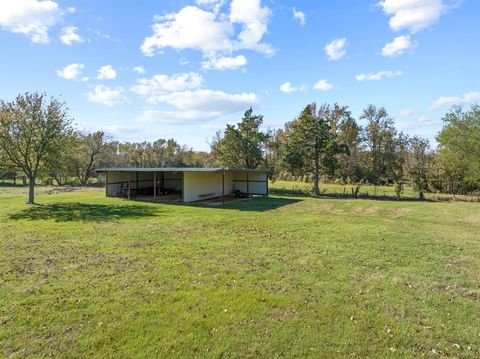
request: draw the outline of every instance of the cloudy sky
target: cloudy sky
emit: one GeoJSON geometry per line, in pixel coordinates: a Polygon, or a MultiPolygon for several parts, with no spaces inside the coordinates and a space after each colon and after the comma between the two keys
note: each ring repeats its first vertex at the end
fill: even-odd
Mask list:
{"type": "Polygon", "coordinates": [[[171,137],[196,149],[208,149],[208,140],[227,123],[237,123],[244,110],[252,105],[256,113],[264,115],[265,127],[278,127],[295,117],[306,104],[315,101],[349,105],[356,117],[368,103],[385,106],[403,131],[432,138],[441,127],[440,117],[452,105],[480,102],[480,23],[480,0],[354,0],[317,1],[255,0],[125,1],[111,0],[0,0],[0,98],[11,101],[16,94],[31,91],[44,91],[66,101],[79,128],[90,130],[104,129],[118,139],[134,141],[171,137]]]}

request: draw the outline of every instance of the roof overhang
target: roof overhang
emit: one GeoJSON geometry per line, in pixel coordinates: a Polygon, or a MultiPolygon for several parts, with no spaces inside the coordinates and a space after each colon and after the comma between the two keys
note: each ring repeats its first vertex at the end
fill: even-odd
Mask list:
{"type": "Polygon", "coordinates": [[[97,172],[103,173],[108,172],[196,172],[215,173],[219,173],[224,171],[229,172],[256,172],[265,173],[269,171],[262,169],[233,168],[228,167],[224,168],[217,167],[215,168],[176,167],[105,167],[94,170],[97,172]]]}

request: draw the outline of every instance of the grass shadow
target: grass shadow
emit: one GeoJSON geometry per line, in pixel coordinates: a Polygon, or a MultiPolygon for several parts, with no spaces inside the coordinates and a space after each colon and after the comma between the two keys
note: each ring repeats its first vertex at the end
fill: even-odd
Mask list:
{"type": "Polygon", "coordinates": [[[273,210],[285,206],[297,203],[303,200],[295,198],[267,197],[256,197],[248,200],[228,202],[224,204],[195,203],[188,204],[193,207],[212,208],[243,211],[263,212],[273,210]]]}
{"type": "Polygon", "coordinates": [[[20,183],[16,183],[16,184],[12,182],[2,181],[0,179],[0,187],[18,188],[27,188],[28,186],[20,183]]]}
{"type": "Polygon", "coordinates": [[[273,189],[269,191],[273,194],[281,196],[293,196],[314,198],[321,199],[321,198],[328,199],[341,199],[348,200],[357,199],[379,201],[406,202],[436,202],[432,199],[428,198],[420,199],[417,197],[401,196],[403,197],[398,198],[392,195],[375,195],[365,194],[361,193],[356,196],[352,196],[351,194],[347,193],[344,194],[340,193],[322,193],[318,196],[314,196],[313,193],[306,191],[301,190],[279,189],[273,189]]]}
{"type": "Polygon", "coordinates": [[[9,219],[16,220],[53,220],[57,222],[83,221],[87,222],[89,221],[96,222],[122,219],[148,217],[155,216],[160,210],[152,206],[108,205],[73,202],[71,203],[61,203],[40,205],[36,205],[11,215],[9,219]]]}

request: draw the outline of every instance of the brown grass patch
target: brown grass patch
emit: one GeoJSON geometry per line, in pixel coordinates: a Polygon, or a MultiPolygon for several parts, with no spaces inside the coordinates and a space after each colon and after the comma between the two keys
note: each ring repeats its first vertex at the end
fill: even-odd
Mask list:
{"type": "Polygon", "coordinates": [[[357,206],[359,207],[354,207],[353,206],[352,211],[357,214],[372,215],[377,214],[379,210],[379,207],[373,206],[366,207],[364,206],[357,206]]]}

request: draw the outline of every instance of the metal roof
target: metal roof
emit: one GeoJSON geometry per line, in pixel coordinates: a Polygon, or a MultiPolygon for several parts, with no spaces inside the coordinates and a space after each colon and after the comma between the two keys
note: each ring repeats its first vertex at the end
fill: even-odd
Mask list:
{"type": "Polygon", "coordinates": [[[193,167],[105,167],[103,168],[99,168],[94,171],[99,172],[205,172],[216,173],[224,171],[232,171],[255,172],[260,172],[264,173],[268,171],[264,169],[233,168],[228,167],[224,168],[218,167],[209,168],[193,167]]]}

